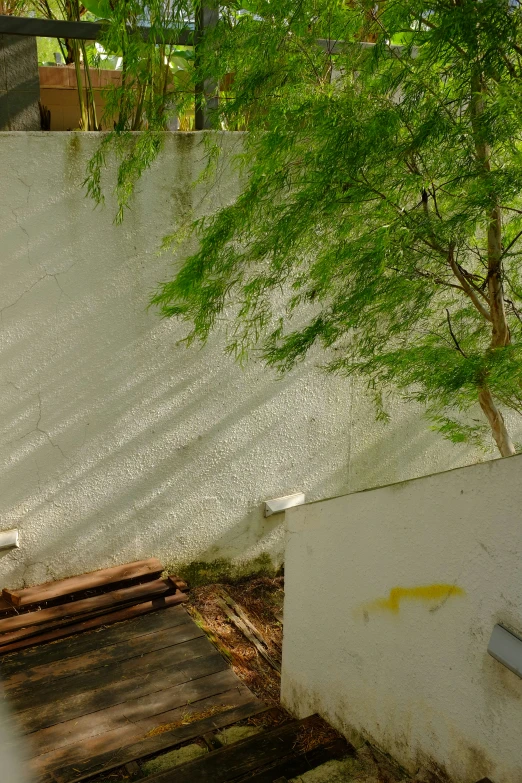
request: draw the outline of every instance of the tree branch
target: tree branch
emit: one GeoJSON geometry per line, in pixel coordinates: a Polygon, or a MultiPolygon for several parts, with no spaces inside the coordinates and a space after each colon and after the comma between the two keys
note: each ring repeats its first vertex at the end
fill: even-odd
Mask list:
{"type": "Polygon", "coordinates": [[[487,321],[492,322],[492,317],[489,311],[483,305],[478,297],[475,289],[470,284],[456,262],[454,256],[454,250],[451,246],[448,256],[448,262],[455,276],[459,281],[463,289],[470,299],[478,311],[487,321]]]}
{"type": "MultiPolygon", "coordinates": [[[[449,287],[465,292],[461,286],[448,282],[432,273],[416,268],[412,271],[419,276],[431,280],[435,283],[442,286],[449,287]]],[[[403,271],[394,267],[389,267],[394,271],[401,273],[403,271]]]]}
{"type": "Polygon", "coordinates": [[[517,319],[522,323],[522,316],[520,312],[512,300],[508,298],[504,297],[504,301],[508,304],[511,310],[517,319]]]}
{"type": "Polygon", "coordinates": [[[468,358],[461,348],[453,331],[451,323],[449,310],[447,307],[446,310],[447,318],[450,334],[457,349],[466,360],[468,358]]]}
{"type": "MultiPolygon", "coordinates": [[[[450,39],[449,42],[452,47],[462,56],[467,59],[469,55],[465,50],[456,43],[450,39]]],[[[438,26],[431,22],[427,18],[423,17],[419,20],[419,24],[423,24],[433,30],[439,30],[438,26]]]]}
{"type": "Polygon", "coordinates": [[[470,285],[485,301],[489,306],[489,301],[488,297],[484,291],[484,287],[488,286],[487,285],[487,275],[485,279],[478,275],[469,272],[460,264],[456,262],[458,268],[470,285]],[[476,279],[482,281],[482,286],[478,286],[474,281],[476,279]]]}
{"type": "Polygon", "coordinates": [[[510,249],[517,241],[522,235],[522,230],[517,233],[517,234],[513,239],[507,246],[507,247],[503,249],[500,259],[501,259],[507,254],[510,249]]]}
{"type": "Polygon", "coordinates": [[[522,216],[522,210],[517,209],[513,207],[509,207],[504,205],[499,205],[500,209],[505,210],[512,211],[518,214],[521,214],[522,216]]]}

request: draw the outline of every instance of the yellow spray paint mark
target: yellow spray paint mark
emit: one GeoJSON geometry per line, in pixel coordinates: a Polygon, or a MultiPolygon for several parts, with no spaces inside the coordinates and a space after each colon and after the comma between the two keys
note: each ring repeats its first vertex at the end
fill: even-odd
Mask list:
{"type": "Polygon", "coordinates": [[[465,595],[464,590],[456,585],[448,584],[431,584],[431,585],[412,587],[396,587],[390,590],[388,598],[377,599],[361,608],[367,612],[378,610],[388,611],[395,614],[399,614],[401,601],[408,600],[425,602],[436,601],[444,601],[452,596],[465,595]]]}

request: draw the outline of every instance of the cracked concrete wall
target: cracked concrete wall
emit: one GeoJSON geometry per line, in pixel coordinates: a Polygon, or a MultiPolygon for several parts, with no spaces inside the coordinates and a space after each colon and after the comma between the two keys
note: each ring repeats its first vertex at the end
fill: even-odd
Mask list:
{"type": "MultiPolygon", "coordinates": [[[[234,197],[238,178],[232,166],[223,166],[213,187],[192,185],[204,158],[200,134],[170,134],[159,160],[141,181],[134,204],[122,226],[113,225],[114,205],[95,210],[82,189],[86,164],[99,142],[99,134],[49,133],[1,133],[0,137],[1,183],[0,397],[1,413],[0,480],[0,529],[20,528],[20,549],[0,553],[0,585],[32,584],[155,554],[168,564],[224,559],[233,563],[253,562],[267,552],[274,562],[282,560],[283,536],[281,515],[263,519],[262,500],[303,490],[312,500],[475,461],[484,455],[449,445],[428,430],[418,409],[396,403],[392,425],[376,425],[364,390],[346,379],[325,377],[316,367],[322,357],[315,355],[282,380],[253,363],[243,370],[223,353],[223,335],[217,331],[204,349],[179,346],[185,327],[173,321],[162,321],[146,306],[156,283],[171,276],[177,259],[156,253],[164,235],[172,231],[191,207],[200,213],[234,197]]],[[[232,153],[242,141],[239,133],[220,137],[232,153]]]]}
{"type": "MultiPolygon", "coordinates": [[[[519,516],[522,505],[522,454],[291,509],[286,514],[285,589],[282,700],[293,713],[304,716],[317,711],[356,743],[367,738],[413,773],[421,768],[444,771],[454,783],[473,783],[484,778],[501,783],[519,783],[522,779],[522,680],[486,653],[493,626],[499,622],[522,639],[522,529],[519,516]]],[[[418,780],[439,780],[420,773],[418,780]]]]}

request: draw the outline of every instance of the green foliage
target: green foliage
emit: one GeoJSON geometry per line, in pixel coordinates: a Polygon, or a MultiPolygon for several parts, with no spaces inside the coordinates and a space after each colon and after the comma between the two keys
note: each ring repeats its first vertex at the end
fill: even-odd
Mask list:
{"type": "Polygon", "coordinates": [[[54,55],[56,52],[60,52],[60,47],[56,39],[52,38],[37,38],[38,63],[42,65],[46,63],[55,63],[55,59],[54,55]]]}
{"type": "Polygon", "coordinates": [[[111,16],[112,8],[110,0],[83,0],[83,4],[87,10],[91,12],[96,18],[108,18],[111,16]]]}
{"type": "Polygon", "coordinates": [[[0,15],[6,15],[21,16],[26,15],[30,5],[29,0],[0,0],[0,15]]]}
{"type": "Polygon", "coordinates": [[[227,347],[239,360],[253,354],[281,372],[288,370],[315,346],[324,352],[326,370],[366,378],[378,400],[392,388],[422,403],[435,428],[452,441],[475,440],[482,435],[475,422],[478,397],[502,454],[512,453],[513,447],[499,430],[500,413],[487,400],[522,413],[521,373],[522,369],[520,247],[522,228],[522,16],[519,2],[462,0],[452,5],[440,0],[384,0],[375,12],[373,0],[350,4],[324,0],[249,0],[249,13],[238,13],[243,3],[228,5],[214,34],[209,36],[198,59],[199,77],[219,81],[234,73],[233,88],[214,119],[224,128],[249,121],[242,155],[245,183],[235,203],[194,224],[201,248],[185,261],[174,279],[161,286],[152,300],[164,317],[178,316],[192,325],[187,340],[205,340],[227,307],[229,330],[227,347]],[[360,40],[375,40],[375,45],[361,46],[360,40]],[[344,41],[334,50],[332,38],[344,41]]]}
{"type": "Polygon", "coordinates": [[[120,223],[134,189],[135,183],[156,157],[161,146],[162,132],[168,129],[170,121],[185,110],[193,101],[192,72],[193,52],[187,47],[181,47],[173,43],[186,28],[193,8],[188,0],[127,0],[118,3],[107,0],[95,0],[89,6],[109,18],[101,43],[107,53],[122,55],[122,85],[111,85],[105,89],[106,106],[104,121],[114,123],[114,131],[104,137],[96,154],[90,162],[86,183],[89,194],[99,203],[103,200],[101,180],[108,157],[114,153],[118,161],[118,181],[116,192],[119,207],[116,219],[120,223]],[[132,134],[136,131],[145,131],[139,140],[132,134]],[[142,27],[150,28],[148,36],[143,36],[142,27]]]}
{"type": "MultiPolygon", "coordinates": [[[[79,125],[83,131],[99,130],[99,126],[90,71],[92,56],[92,47],[88,47],[85,42],[74,39],[58,39],[57,43],[66,64],[74,63],[75,69],[77,93],[80,111],[79,125]]],[[[77,0],[28,0],[28,4],[37,15],[51,20],[60,19],[71,21],[77,21],[86,16],[86,8],[77,0]]],[[[39,46],[39,58],[47,56],[49,49],[45,44],[39,46]]],[[[52,62],[52,57],[47,60],[52,62]]]]}

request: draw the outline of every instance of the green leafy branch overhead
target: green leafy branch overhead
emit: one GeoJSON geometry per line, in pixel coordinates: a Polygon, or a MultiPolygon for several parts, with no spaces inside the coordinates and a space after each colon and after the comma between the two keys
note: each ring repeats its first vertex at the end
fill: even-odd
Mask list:
{"type": "Polygon", "coordinates": [[[229,330],[228,349],[240,359],[252,353],[280,371],[291,369],[314,346],[322,348],[326,370],[364,377],[379,400],[392,388],[422,403],[433,426],[452,441],[477,440],[487,426],[502,456],[516,452],[501,410],[522,414],[522,281],[520,277],[522,224],[522,49],[521,12],[519,2],[460,0],[454,3],[407,0],[346,4],[321,0],[249,0],[250,14],[240,14],[241,6],[228,5],[200,60],[200,78],[219,80],[233,73],[233,91],[222,101],[215,121],[225,128],[247,116],[249,132],[243,140],[244,187],[234,203],[195,224],[201,248],[186,260],[172,281],[162,284],[153,300],[164,316],[183,318],[191,325],[189,340],[205,340],[227,307],[229,330]]]}
{"type": "Polygon", "coordinates": [[[100,42],[107,53],[122,55],[122,77],[120,85],[110,85],[105,92],[106,103],[105,118],[113,120],[114,130],[103,138],[96,153],[90,162],[86,183],[89,194],[99,203],[103,201],[102,179],[108,157],[115,154],[119,163],[116,193],[119,206],[117,221],[120,222],[133,194],[135,184],[156,157],[160,149],[164,132],[169,128],[169,124],[193,102],[193,52],[172,42],[186,29],[193,14],[191,2],[167,0],[127,0],[123,3],[106,0],[89,0],[89,7],[108,19],[100,42]],[[148,35],[144,38],[143,27],[148,28],[148,35]],[[137,137],[135,131],[145,131],[137,137]]]}

